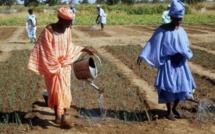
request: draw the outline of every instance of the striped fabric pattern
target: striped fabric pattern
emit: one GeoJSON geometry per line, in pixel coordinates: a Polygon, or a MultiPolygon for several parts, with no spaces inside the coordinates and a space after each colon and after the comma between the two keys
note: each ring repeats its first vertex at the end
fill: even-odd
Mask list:
{"type": "Polygon", "coordinates": [[[71,66],[78,58],[81,55],[83,47],[79,46],[76,46],[71,43],[72,38],[71,37],[71,32],[69,28],[67,28],[65,32],[62,34],[60,34],[52,32],[46,27],[42,32],[37,41],[30,55],[28,64],[27,69],[28,69],[38,74],[43,75],[44,75],[46,85],[49,96],[48,104],[52,109],[55,105],[56,106],[59,113],[63,114],[63,110],[69,108],[71,104],[72,99],[70,86],[71,70],[71,66]]]}

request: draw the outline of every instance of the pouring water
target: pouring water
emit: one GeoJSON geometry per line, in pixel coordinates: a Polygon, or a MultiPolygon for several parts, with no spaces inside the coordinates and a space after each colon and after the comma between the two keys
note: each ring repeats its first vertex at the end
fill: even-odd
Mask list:
{"type": "Polygon", "coordinates": [[[198,101],[197,100],[187,99],[187,100],[198,104],[197,109],[197,115],[196,120],[202,122],[215,122],[215,103],[213,101],[206,99],[202,99],[198,101]]]}

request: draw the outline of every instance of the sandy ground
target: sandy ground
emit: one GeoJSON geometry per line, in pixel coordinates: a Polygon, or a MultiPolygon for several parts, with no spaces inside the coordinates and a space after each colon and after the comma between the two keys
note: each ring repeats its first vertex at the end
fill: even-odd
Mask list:
{"type": "MultiPolygon", "coordinates": [[[[91,26],[85,27],[76,26],[72,29],[73,39],[73,43],[77,45],[88,46],[93,46],[100,54],[108,59],[112,64],[116,65],[124,76],[132,83],[136,86],[138,86],[141,93],[145,93],[147,97],[147,101],[149,102],[150,108],[155,109],[165,110],[165,106],[157,104],[157,94],[152,84],[145,81],[141,79],[132,72],[132,70],[127,67],[118,59],[113,56],[104,49],[103,46],[108,45],[129,45],[133,44],[135,45],[140,44],[143,46],[150,37],[157,26],[132,26],[106,26],[104,31],[96,30],[91,26]]],[[[51,120],[55,117],[52,116],[53,112],[50,108],[35,105],[34,107],[38,111],[38,117],[42,120],[41,124],[47,124],[46,127],[41,127],[41,125],[35,126],[27,133],[25,129],[22,133],[41,134],[39,133],[60,134],[58,133],[67,134],[73,133],[80,134],[105,134],[116,133],[120,134],[129,133],[142,134],[140,133],[155,134],[177,134],[181,133],[185,134],[189,133],[198,134],[215,134],[215,127],[213,124],[209,123],[189,122],[191,121],[184,119],[180,119],[175,121],[171,121],[166,119],[159,119],[154,121],[146,122],[131,122],[125,123],[104,125],[101,123],[97,123],[90,126],[77,125],[73,128],[69,130],[63,130],[55,126],[49,124],[46,120],[51,120]],[[43,114],[43,112],[47,112],[51,115],[43,114]]],[[[10,38],[1,39],[0,47],[0,51],[4,52],[0,56],[0,62],[5,60],[10,57],[10,51],[15,50],[28,49],[32,49],[34,45],[25,37],[25,27],[15,27],[13,34],[10,34],[10,38]]],[[[201,30],[197,31],[195,26],[191,27],[186,25],[183,26],[189,31],[188,34],[191,43],[191,47],[205,51],[212,54],[215,54],[214,50],[208,50],[208,49],[195,46],[192,46],[192,42],[205,41],[209,39],[212,41],[215,41],[214,36],[215,38],[215,31],[210,30],[212,28],[205,28],[208,26],[202,26],[201,30]]],[[[201,75],[206,76],[214,80],[215,78],[214,70],[207,70],[196,64],[189,62],[189,65],[192,71],[201,75]]],[[[41,98],[41,103],[44,100],[41,98]]],[[[76,114],[74,111],[74,115],[76,114]]],[[[211,26],[214,27],[215,25],[211,26]]]]}

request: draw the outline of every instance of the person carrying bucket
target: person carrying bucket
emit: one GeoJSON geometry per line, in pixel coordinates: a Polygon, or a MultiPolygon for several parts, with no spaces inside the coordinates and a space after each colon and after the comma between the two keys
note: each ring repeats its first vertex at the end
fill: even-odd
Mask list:
{"type": "Polygon", "coordinates": [[[189,46],[189,42],[188,37],[184,29],[180,25],[180,24],[185,13],[185,7],[184,3],[179,0],[173,0],[170,8],[169,15],[171,19],[171,23],[163,24],[157,28],[152,36],[146,44],[139,55],[137,60],[137,64],[140,65],[143,59],[149,64],[154,67],[158,68],[157,76],[154,85],[157,90],[158,96],[158,103],[165,103],[167,107],[167,118],[171,120],[175,120],[175,117],[182,118],[182,112],[178,111],[177,107],[180,101],[183,101],[192,96],[193,90],[197,88],[193,78],[187,62],[193,55],[193,54],[189,46]]]}
{"type": "Polygon", "coordinates": [[[63,5],[58,11],[58,21],[55,23],[47,25],[43,30],[40,35],[30,55],[28,64],[27,69],[44,76],[46,86],[48,94],[48,106],[54,109],[55,117],[54,123],[59,124],[61,128],[68,129],[75,125],[68,121],[67,121],[66,117],[67,111],[70,107],[72,99],[70,86],[71,72],[71,66],[78,58],[84,51],[90,55],[95,54],[97,52],[93,49],[73,45],[71,35],[70,25],[72,20],[75,18],[75,15],[69,7],[63,5]]]}

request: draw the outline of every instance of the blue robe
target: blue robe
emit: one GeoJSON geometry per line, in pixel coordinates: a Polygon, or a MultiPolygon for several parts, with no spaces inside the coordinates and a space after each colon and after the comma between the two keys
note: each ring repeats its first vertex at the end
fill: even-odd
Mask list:
{"type": "Polygon", "coordinates": [[[193,54],[189,47],[189,43],[187,35],[185,31],[181,26],[179,29],[171,31],[169,30],[165,30],[160,27],[158,27],[150,39],[146,44],[139,56],[152,66],[158,68],[156,79],[154,85],[157,89],[159,98],[158,103],[168,103],[173,102],[177,99],[184,100],[191,95],[193,89],[196,89],[196,86],[187,62],[187,60],[191,58],[193,54]],[[174,61],[174,55],[179,55],[180,59],[177,64],[178,59],[174,61]]]}

